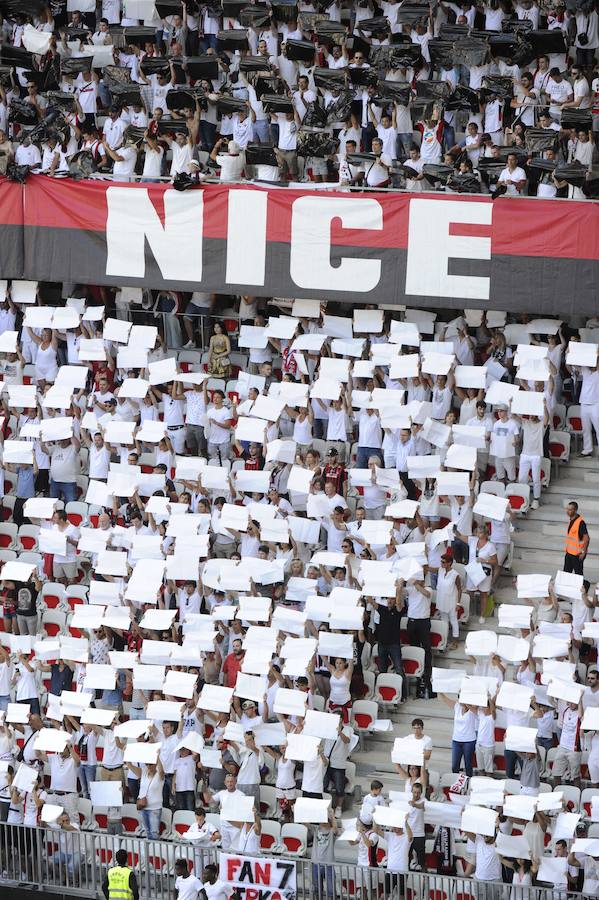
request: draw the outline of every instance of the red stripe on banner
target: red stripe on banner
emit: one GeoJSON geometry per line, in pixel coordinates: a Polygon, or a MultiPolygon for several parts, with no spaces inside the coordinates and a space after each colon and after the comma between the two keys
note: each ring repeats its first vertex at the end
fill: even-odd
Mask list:
{"type": "MultiPolygon", "coordinates": [[[[486,198],[436,194],[388,194],[309,191],[259,188],[249,185],[240,186],[213,185],[204,187],[204,238],[227,239],[229,191],[246,191],[266,193],[268,197],[266,235],[269,242],[290,244],[292,232],[292,217],[300,206],[309,213],[311,203],[314,210],[331,209],[334,203],[349,209],[361,203],[364,210],[364,227],[343,227],[340,217],[331,220],[331,237],[333,246],[403,249],[408,246],[410,204],[419,199],[465,204],[472,203],[493,203],[493,214],[490,229],[493,256],[520,257],[542,257],[548,259],[599,260],[599,207],[596,202],[500,198],[494,202],[486,198]],[[382,228],[374,227],[373,204],[382,216],[382,228]]],[[[164,195],[171,185],[131,185],[107,182],[54,180],[43,176],[31,176],[24,187],[5,181],[0,182],[0,220],[6,224],[22,224],[35,227],[80,229],[97,233],[105,233],[108,211],[107,192],[114,189],[147,192],[160,219],[164,222],[164,195]]],[[[448,226],[451,235],[470,237],[489,235],[489,226],[466,223],[453,223],[448,226]]]]}
{"type": "Polygon", "coordinates": [[[2,178],[0,181],[0,224],[5,225],[23,225],[23,202],[22,197],[24,189],[21,184],[2,178]]]}
{"type": "Polygon", "coordinates": [[[492,253],[500,255],[599,260],[599,204],[593,201],[541,200],[529,198],[510,199],[501,198],[494,202],[492,240],[492,253]]]}

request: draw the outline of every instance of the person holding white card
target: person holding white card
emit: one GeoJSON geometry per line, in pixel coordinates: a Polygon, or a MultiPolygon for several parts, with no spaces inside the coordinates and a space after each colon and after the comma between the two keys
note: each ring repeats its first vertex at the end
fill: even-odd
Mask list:
{"type": "Polygon", "coordinates": [[[453,567],[453,553],[447,552],[441,556],[441,565],[437,574],[436,597],[435,601],[436,607],[442,621],[448,622],[452,630],[452,641],[448,647],[449,651],[457,649],[459,637],[459,627],[457,615],[457,608],[461,600],[462,592],[462,587],[460,575],[453,567]]]}
{"type": "Polygon", "coordinates": [[[552,781],[555,789],[562,781],[580,787],[581,748],[580,743],[580,726],[582,715],[582,702],[578,703],[568,703],[563,713],[561,734],[559,743],[552,767],[552,781]]]}
{"type": "Polygon", "coordinates": [[[453,700],[443,693],[438,693],[443,702],[454,712],[454,723],[452,737],[452,772],[456,773],[460,772],[460,766],[463,759],[466,776],[471,777],[473,773],[473,760],[476,742],[477,728],[477,707],[462,704],[453,700]]]}
{"type": "Polygon", "coordinates": [[[71,822],[78,822],[77,800],[78,794],[77,789],[78,775],[80,764],[79,754],[72,743],[68,743],[62,753],[54,753],[49,757],[41,751],[37,751],[38,758],[44,765],[48,764],[50,769],[50,801],[63,806],[71,822]]]}
{"type": "MultiPolygon", "coordinates": [[[[205,797],[210,801],[218,804],[222,807],[224,801],[228,808],[232,808],[235,801],[245,799],[245,794],[237,788],[237,779],[236,775],[230,773],[225,776],[225,789],[212,794],[209,790],[205,790],[205,797]]],[[[222,851],[228,852],[232,847],[241,823],[229,821],[224,819],[221,813],[220,827],[222,851]]]]}
{"type": "Polygon", "coordinates": [[[137,808],[141,813],[145,836],[149,840],[154,840],[158,837],[163,804],[164,771],[159,755],[155,763],[146,763],[141,766],[137,766],[130,762],[126,762],[126,766],[140,779],[139,795],[136,804],[137,808]]]}
{"type": "Polygon", "coordinates": [[[383,830],[381,826],[375,825],[374,827],[378,835],[386,841],[387,847],[387,860],[386,867],[389,874],[385,876],[385,890],[390,893],[396,886],[399,891],[399,896],[405,896],[405,882],[403,876],[410,871],[410,851],[413,841],[413,835],[408,819],[403,826],[383,830]]]}
{"type": "Polygon", "coordinates": [[[541,495],[541,460],[544,454],[544,433],[549,424],[549,417],[545,400],[544,405],[544,415],[542,419],[537,416],[523,415],[515,415],[522,431],[522,445],[519,464],[518,482],[527,484],[530,474],[533,484],[533,500],[530,508],[538,508],[541,495]]]}
{"type": "Polygon", "coordinates": [[[209,458],[218,458],[220,462],[229,458],[231,451],[231,440],[234,429],[232,424],[233,416],[231,411],[224,406],[224,393],[219,390],[214,390],[212,394],[212,403],[208,406],[206,415],[208,426],[206,434],[208,443],[207,447],[209,458]]]}
{"type": "Polygon", "coordinates": [[[495,478],[505,483],[514,482],[516,477],[516,444],[519,433],[518,423],[508,414],[508,408],[506,404],[496,404],[498,417],[493,424],[491,435],[490,454],[495,458],[495,478]]]}
{"type": "Polygon", "coordinates": [[[497,565],[497,557],[495,545],[489,539],[489,528],[485,525],[480,525],[476,531],[476,536],[471,537],[468,542],[469,550],[469,565],[480,563],[486,576],[481,581],[474,583],[468,573],[466,589],[470,595],[472,608],[474,607],[475,593],[479,594],[480,613],[479,623],[484,625],[487,612],[488,602],[492,584],[493,566],[497,565]]]}
{"type": "Polygon", "coordinates": [[[582,377],[582,383],[579,402],[580,403],[583,434],[583,444],[582,457],[588,457],[593,455],[593,429],[595,433],[595,438],[599,443],[599,358],[594,368],[582,367],[581,371],[582,377]]]}

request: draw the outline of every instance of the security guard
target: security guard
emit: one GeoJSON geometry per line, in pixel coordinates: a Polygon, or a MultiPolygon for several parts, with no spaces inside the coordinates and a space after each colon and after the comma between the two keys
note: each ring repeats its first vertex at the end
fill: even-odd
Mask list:
{"type": "Polygon", "coordinates": [[[127,851],[124,849],[120,849],[115,853],[116,865],[109,869],[102,885],[102,889],[106,900],[139,900],[139,891],[135,873],[127,866],[127,851]]]}
{"type": "Polygon", "coordinates": [[[566,507],[569,520],[565,545],[564,571],[577,574],[583,576],[584,561],[587,555],[590,539],[586,524],[578,512],[578,504],[573,500],[566,507]]]}

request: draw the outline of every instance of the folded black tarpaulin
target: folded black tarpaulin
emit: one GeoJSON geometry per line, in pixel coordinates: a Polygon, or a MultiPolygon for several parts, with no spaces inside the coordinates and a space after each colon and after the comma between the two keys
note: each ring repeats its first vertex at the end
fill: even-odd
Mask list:
{"type": "Polygon", "coordinates": [[[487,41],[477,38],[466,37],[455,41],[453,45],[453,64],[462,64],[469,67],[474,66],[481,66],[487,63],[490,57],[490,49],[487,41]]]}
{"type": "Polygon", "coordinates": [[[141,126],[137,126],[129,125],[126,130],[125,133],[128,139],[134,143],[139,145],[143,142],[145,134],[146,128],[141,126]]]}
{"type": "Polygon", "coordinates": [[[415,25],[419,20],[426,21],[428,18],[430,13],[429,6],[412,3],[402,3],[398,9],[397,18],[398,23],[415,25]]]}
{"type": "Polygon", "coordinates": [[[328,123],[326,111],[317,103],[313,103],[308,106],[302,122],[302,128],[313,128],[324,129],[328,123]]]}
{"type": "Polygon", "coordinates": [[[546,172],[553,172],[557,166],[557,162],[554,160],[545,159],[540,157],[533,157],[528,164],[530,169],[546,172]]]}
{"type": "Polygon", "coordinates": [[[267,112],[286,113],[293,112],[293,101],[288,97],[275,94],[264,94],[262,97],[263,110],[267,112]]]}
{"type": "Polygon", "coordinates": [[[421,98],[417,98],[411,101],[412,117],[413,121],[426,121],[434,117],[442,114],[443,105],[441,101],[421,98]]]}
{"type": "Polygon", "coordinates": [[[217,50],[231,50],[248,49],[248,34],[247,29],[229,29],[231,30],[219,31],[217,35],[217,50]]]}
{"type": "Polygon", "coordinates": [[[322,158],[334,154],[338,151],[339,141],[333,137],[329,132],[322,129],[312,128],[306,127],[302,125],[297,134],[297,149],[298,155],[306,157],[312,156],[322,158]]]}
{"type": "Polygon", "coordinates": [[[526,35],[527,41],[531,43],[535,56],[546,54],[556,54],[565,53],[567,49],[566,39],[564,33],[559,29],[551,30],[534,30],[526,35]]]}
{"type": "Polygon", "coordinates": [[[67,41],[71,41],[78,40],[85,41],[87,38],[89,33],[89,29],[83,26],[77,26],[69,25],[66,31],[66,37],[67,41]]]}
{"type": "Polygon", "coordinates": [[[143,47],[147,43],[156,43],[156,29],[149,27],[126,27],[123,31],[125,45],[131,45],[143,47]]]}
{"type": "Polygon", "coordinates": [[[372,64],[383,65],[388,69],[397,68],[415,67],[421,62],[422,58],[421,48],[419,44],[414,44],[405,42],[387,47],[376,48],[372,55],[372,64]],[[388,59],[389,59],[388,65],[384,63],[385,56],[382,55],[384,51],[389,51],[388,59]]]}
{"type": "Polygon", "coordinates": [[[188,89],[182,90],[172,90],[167,93],[166,98],[166,105],[169,110],[174,111],[179,111],[187,108],[195,111],[195,103],[196,97],[200,102],[201,108],[206,108],[205,96],[203,91],[194,92],[188,89]]]}
{"type": "Polygon", "coordinates": [[[351,83],[354,85],[359,86],[375,85],[377,82],[377,72],[373,67],[369,68],[354,66],[347,69],[351,83]]]}
{"type": "Polygon", "coordinates": [[[576,161],[568,164],[562,164],[556,167],[555,172],[555,178],[559,181],[564,181],[573,186],[577,187],[581,187],[586,180],[587,172],[587,167],[576,161]]]}
{"type": "Polygon", "coordinates": [[[158,123],[158,134],[173,134],[180,133],[188,135],[188,128],[186,124],[183,120],[169,119],[163,117],[158,123]]]}
{"type": "Polygon", "coordinates": [[[327,115],[327,124],[334,125],[339,122],[346,122],[350,116],[353,99],[353,93],[344,90],[326,109],[327,115]]]}
{"type": "Polygon", "coordinates": [[[239,21],[243,27],[251,27],[258,28],[267,25],[271,19],[271,14],[269,9],[261,5],[251,6],[246,6],[239,12],[239,21]]]}
{"type": "Polygon", "coordinates": [[[346,159],[348,163],[356,165],[369,164],[376,162],[377,158],[374,153],[357,152],[355,153],[350,153],[346,155],[346,159]]]}
{"type": "Polygon", "coordinates": [[[55,107],[68,112],[72,112],[74,110],[75,100],[74,94],[57,91],[49,91],[47,94],[47,98],[50,106],[55,107]]]}
{"type": "Polygon", "coordinates": [[[416,178],[418,176],[419,172],[411,167],[407,164],[402,164],[393,167],[393,171],[404,176],[405,178],[412,179],[416,178]]]}
{"type": "Polygon", "coordinates": [[[506,99],[513,96],[513,82],[511,78],[503,76],[491,75],[484,75],[482,81],[483,88],[500,99],[506,99]]]}
{"type": "Polygon", "coordinates": [[[453,42],[468,35],[469,29],[467,25],[454,23],[444,23],[440,26],[439,33],[439,37],[441,40],[453,42]]]}
{"type": "MultiPolygon", "coordinates": [[[[86,71],[91,71],[93,59],[93,57],[82,57],[62,59],[60,63],[61,72],[66,75],[77,74],[86,71]]],[[[106,69],[104,66],[104,73],[106,69]]]]}
{"type": "Polygon", "coordinates": [[[239,66],[240,71],[245,72],[267,72],[271,71],[271,66],[267,57],[261,56],[245,56],[241,58],[239,66]]]}
{"type": "Polygon", "coordinates": [[[47,9],[47,0],[0,0],[0,11],[4,17],[10,18],[18,15],[35,17],[47,9]]]}
{"type": "Polygon", "coordinates": [[[332,21],[324,14],[315,14],[321,16],[315,24],[315,32],[318,37],[334,37],[338,38],[347,33],[347,26],[340,22],[332,21]]]}
{"type": "Polygon", "coordinates": [[[329,89],[336,87],[341,89],[345,87],[346,83],[346,79],[345,68],[339,69],[330,69],[322,67],[315,67],[312,72],[314,82],[317,87],[323,87],[329,89]]]}
{"type": "Polygon", "coordinates": [[[189,57],[186,61],[187,74],[194,80],[203,79],[213,80],[217,79],[219,74],[218,59],[214,54],[203,54],[205,55],[194,57],[189,57]]]}
{"type": "Polygon", "coordinates": [[[68,169],[70,177],[75,179],[82,178],[87,178],[97,171],[97,165],[92,152],[89,150],[82,150],[75,153],[69,160],[68,165],[68,169]]]}
{"type": "Polygon", "coordinates": [[[418,80],[416,84],[416,93],[418,98],[428,100],[432,99],[439,100],[443,100],[448,99],[452,91],[451,87],[447,81],[437,80],[418,80]]]}
{"type": "Polygon", "coordinates": [[[365,32],[371,34],[381,32],[387,34],[390,30],[390,25],[388,19],[384,16],[378,16],[371,18],[362,20],[354,26],[362,32],[365,32]]]}
{"type": "Polygon", "coordinates": [[[439,182],[446,184],[449,177],[455,173],[452,167],[441,164],[431,164],[423,164],[422,172],[427,180],[432,183],[439,182]]]}
{"type": "Polygon", "coordinates": [[[458,84],[445,102],[445,109],[450,110],[464,109],[474,112],[478,112],[479,108],[479,99],[477,91],[471,88],[458,84]]]}
{"type": "Polygon", "coordinates": [[[566,107],[561,110],[560,123],[563,128],[579,128],[584,130],[588,130],[592,128],[592,113],[590,109],[583,109],[572,107],[566,107]]]}
{"type": "Polygon", "coordinates": [[[497,33],[491,32],[489,35],[489,43],[493,56],[503,58],[513,58],[517,52],[519,43],[519,39],[517,35],[506,33],[497,33]]]}
{"type": "Polygon", "coordinates": [[[263,144],[257,144],[251,143],[247,145],[245,153],[247,163],[251,165],[264,165],[277,166],[278,162],[273,145],[263,144]]]}
{"type": "Polygon", "coordinates": [[[181,0],[156,0],[155,6],[158,14],[163,19],[173,15],[178,15],[182,16],[182,5],[181,0]]]}
{"type": "Polygon", "coordinates": [[[157,57],[145,56],[141,62],[140,67],[144,74],[147,75],[161,73],[167,73],[170,71],[169,60],[165,57],[157,57]]]}
{"type": "Polygon", "coordinates": [[[411,85],[406,82],[399,82],[379,80],[376,86],[376,96],[375,100],[379,100],[384,103],[394,102],[406,106],[408,105],[411,97],[411,85]]]}
{"type": "Polygon", "coordinates": [[[532,152],[540,152],[549,149],[554,149],[557,143],[557,135],[556,131],[552,129],[534,128],[527,128],[525,135],[526,148],[532,152]]]}
{"type": "Polygon", "coordinates": [[[289,60],[313,63],[315,51],[315,46],[312,42],[308,41],[293,39],[286,40],[286,55],[289,60]]]}
{"type": "Polygon", "coordinates": [[[260,76],[256,78],[254,87],[258,101],[265,95],[283,94],[285,89],[284,83],[280,77],[274,75],[270,76],[260,76]]]}
{"type": "Polygon", "coordinates": [[[24,49],[6,45],[0,46],[0,59],[4,65],[15,66],[21,68],[29,69],[33,67],[33,54],[24,49]]]}
{"type": "Polygon", "coordinates": [[[447,180],[446,185],[448,189],[460,193],[477,194],[481,192],[481,182],[473,173],[452,173],[447,180]]]}
{"type": "Polygon", "coordinates": [[[35,125],[38,119],[37,112],[33,105],[24,100],[15,98],[10,101],[9,108],[9,121],[28,126],[35,125]]]}
{"type": "Polygon", "coordinates": [[[217,105],[218,113],[230,116],[236,112],[247,111],[247,102],[230,96],[222,96],[218,98],[217,105]]]}
{"type": "Polygon", "coordinates": [[[295,0],[273,0],[272,5],[273,17],[279,22],[288,22],[296,20],[298,15],[298,8],[295,0]]]}
{"type": "Polygon", "coordinates": [[[506,166],[506,161],[505,159],[490,157],[480,157],[477,166],[480,173],[489,176],[498,176],[506,166]]]}
{"type": "Polygon", "coordinates": [[[514,34],[531,32],[533,29],[533,23],[531,20],[527,20],[511,17],[503,18],[502,25],[502,32],[514,34]]]}
{"type": "Polygon", "coordinates": [[[436,67],[444,67],[451,68],[453,65],[453,60],[454,46],[453,42],[442,40],[430,40],[428,43],[428,48],[432,65],[436,67]]]}

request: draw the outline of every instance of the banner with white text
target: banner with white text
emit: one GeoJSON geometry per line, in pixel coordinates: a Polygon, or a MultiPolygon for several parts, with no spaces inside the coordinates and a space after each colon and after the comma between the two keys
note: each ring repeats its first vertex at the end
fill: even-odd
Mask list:
{"type": "Polygon", "coordinates": [[[0,222],[5,238],[0,244],[0,276],[38,280],[283,297],[308,297],[351,302],[502,309],[544,315],[595,314],[599,262],[599,204],[592,202],[448,195],[299,190],[241,185],[210,185],[180,193],[168,185],[59,180],[32,175],[23,186],[0,180],[0,222]]]}
{"type": "Polygon", "coordinates": [[[234,894],[241,900],[294,900],[297,894],[296,871],[296,863],[290,859],[259,857],[249,857],[232,854],[221,853],[219,863],[219,880],[230,888],[230,895],[234,894]]]}

